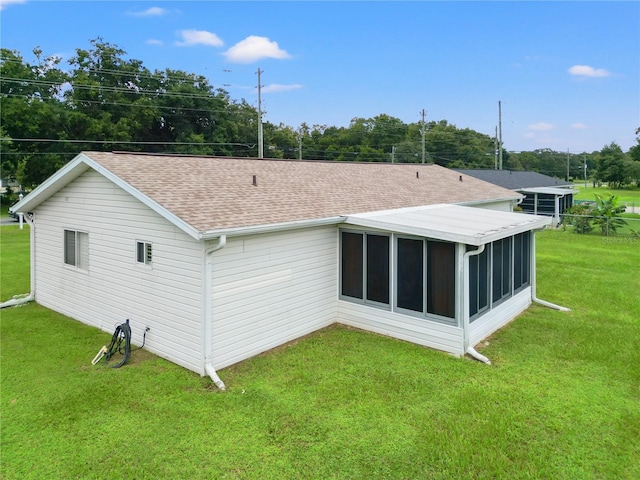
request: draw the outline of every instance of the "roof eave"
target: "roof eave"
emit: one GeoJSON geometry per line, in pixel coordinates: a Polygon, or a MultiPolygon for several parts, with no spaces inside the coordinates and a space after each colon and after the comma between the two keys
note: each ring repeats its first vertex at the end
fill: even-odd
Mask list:
{"type": "Polygon", "coordinates": [[[479,205],[496,203],[503,202],[508,202],[517,201],[521,200],[525,196],[518,193],[518,194],[512,196],[504,197],[499,197],[491,199],[475,200],[459,202],[454,203],[457,205],[466,206],[474,206],[479,205]]]}
{"type": "Polygon", "coordinates": [[[225,236],[229,237],[260,234],[277,232],[287,230],[316,227],[342,223],[347,219],[343,216],[334,216],[325,218],[302,220],[270,224],[214,229],[198,233],[198,239],[205,240],[210,240],[225,236]]]}

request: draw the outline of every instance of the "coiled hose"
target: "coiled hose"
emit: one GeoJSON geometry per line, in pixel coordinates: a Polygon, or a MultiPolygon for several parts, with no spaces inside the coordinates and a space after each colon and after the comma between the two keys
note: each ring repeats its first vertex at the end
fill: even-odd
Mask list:
{"type": "Polygon", "coordinates": [[[109,345],[105,354],[105,361],[108,362],[117,352],[124,356],[119,363],[111,366],[113,368],[118,368],[125,364],[129,360],[131,353],[131,329],[129,323],[129,319],[124,323],[117,325],[109,345]]]}

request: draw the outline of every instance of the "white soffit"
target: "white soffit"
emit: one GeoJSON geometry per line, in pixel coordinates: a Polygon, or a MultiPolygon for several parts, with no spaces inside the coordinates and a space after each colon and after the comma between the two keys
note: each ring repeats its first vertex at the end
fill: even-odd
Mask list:
{"type": "Polygon", "coordinates": [[[478,246],[503,238],[534,229],[541,228],[551,223],[551,218],[547,217],[527,214],[506,212],[481,208],[442,204],[429,206],[350,215],[346,217],[345,224],[365,227],[411,235],[478,246]]]}

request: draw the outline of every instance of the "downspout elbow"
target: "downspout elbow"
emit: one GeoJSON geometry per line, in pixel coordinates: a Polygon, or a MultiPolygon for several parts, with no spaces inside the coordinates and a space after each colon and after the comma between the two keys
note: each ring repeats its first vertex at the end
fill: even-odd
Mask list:
{"type": "Polygon", "coordinates": [[[571,309],[566,307],[561,306],[541,299],[539,299],[533,292],[532,297],[532,301],[541,305],[557,310],[565,312],[567,312],[571,311],[571,309]]]}
{"type": "Polygon", "coordinates": [[[0,303],[0,309],[9,307],[16,306],[28,303],[35,299],[35,295],[31,292],[30,294],[23,296],[18,295],[7,301],[0,303]]]}
{"type": "Polygon", "coordinates": [[[226,239],[227,239],[226,235],[221,235],[218,239],[218,243],[215,245],[211,247],[206,250],[206,255],[208,256],[217,251],[220,250],[226,246],[226,239]]]}
{"type": "Polygon", "coordinates": [[[474,347],[469,346],[466,351],[466,352],[474,358],[488,365],[491,365],[491,361],[485,356],[481,354],[474,349],[474,347]]]}
{"type": "Polygon", "coordinates": [[[225,391],[226,387],[223,381],[221,380],[216,371],[211,363],[206,363],[205,366],[205,371],[210,378],[211,378],[214,383],[221,391],[225,391]]]}

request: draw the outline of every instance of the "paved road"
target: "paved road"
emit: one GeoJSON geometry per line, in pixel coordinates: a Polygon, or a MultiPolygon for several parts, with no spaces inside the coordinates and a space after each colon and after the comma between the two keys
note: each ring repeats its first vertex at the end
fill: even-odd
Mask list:
{"type": "Polygon", "coordinates": [[[7,217],[3,217],[1,218],[0,219],[0,225],[19,225],[19,223],[18,221],[13,219],[14,218],[7,217]]]}

